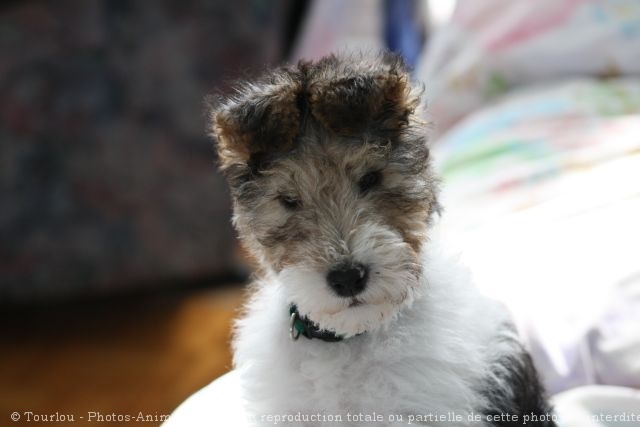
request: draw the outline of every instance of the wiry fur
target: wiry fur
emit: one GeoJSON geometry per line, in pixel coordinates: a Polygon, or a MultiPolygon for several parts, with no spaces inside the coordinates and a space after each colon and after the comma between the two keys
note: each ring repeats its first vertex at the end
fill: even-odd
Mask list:
{"type": "MultiPolygon", "coordinates": [[[[466,272],[437,252],[430,228],[432,214],[438,210],[437,183],[430,168],[425,125],[419,118],[419,91],[413,86],[399,58],[386,54],[376,57],[328,57],[320,61],[276,70],[256,82],[241,84],[236,95],[213,109],[211,130],[216,140],[222,169],[228,177],[234,201],[234,223],[244,244],[260,263],[261,269],[246,316],[239,321],[235,342],[234,365],[243,372],[251,412],[257,414],[364,413],[419,415],[452,411],[464,417],[464,422],[446,425],[468,425],[467,416],[472,412],[547,410],[539,384],[501,308],[480,296],[470,285],[466,272]],[[363,293],[343,298],[327,287],[326,274],[333,266],[354,262],[368,267],[368,283],[363,293]],[[338,343],[302,339],[293,343],[288,337],[288,306],[295,303],[301,315],[347,339],[338,343]],[[536,384],[516,390],[510,386],[519,380],[536,384]]],[[[324,425],[320,422],[300,425],[324,425]]]]}

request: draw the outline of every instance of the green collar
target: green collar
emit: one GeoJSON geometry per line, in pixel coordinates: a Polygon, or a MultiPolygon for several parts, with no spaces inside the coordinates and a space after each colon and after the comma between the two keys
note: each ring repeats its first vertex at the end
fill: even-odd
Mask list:
{"type": "Polygon", "coordinates": [[[293,341],[297,340],[301,334],[308,339],[312,339],[314,338],[322,340],[326,342],[338,342],[343,340],[342,336],[338,335],[331,331],[319,329],[319,326],[307,318],[300,315],[295,304],[289,306],[290,324],[290,336],[293,341]]]}

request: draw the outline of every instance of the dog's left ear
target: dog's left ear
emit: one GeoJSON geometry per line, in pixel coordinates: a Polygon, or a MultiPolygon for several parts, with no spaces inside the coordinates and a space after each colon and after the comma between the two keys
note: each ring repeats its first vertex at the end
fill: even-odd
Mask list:
{"type": "Polygon", "coordinates": [[[333,132],[345,135],[359,135],[369,130],[379,133],[392,133],[400,131],[408,125],[410,117],[419,105],[419,97],[412,89],[410,78],[401,61],[397,57],[383,58],[382,64],[375,64],[369,70],[347,69],[331,78],[324,77],[311,82],[309,99],[312,113],[320,123],[333,132]]]}
{"type": "Polygon", "coordinates": [[[290,149],[300,126],[300,113],[296,103],[301,85],[287,74],[272,76],[269,82],[252,85],[248,84],[238,90],[238,95],[212,111],[211,118],[212,132],[215,140],[223,171],[233,165],[250,165],[254,158],[265,152],[283,151],[290,149]]]}

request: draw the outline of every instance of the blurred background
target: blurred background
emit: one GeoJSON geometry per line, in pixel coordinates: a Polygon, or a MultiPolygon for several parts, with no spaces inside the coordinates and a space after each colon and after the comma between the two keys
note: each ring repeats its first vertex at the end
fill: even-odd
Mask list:
{"type": "Polygon", "coordinates": [[[482,289],[508,305],[552,393],[594,384],[640,388],[640,3],[636,0],[316,0],[48,1],[20,0],[0,3],[0,425],[14,412],[81,414],[86,412],[168,414],[189,395],[230,369],[230,323],[240,306],[250,271],[230,225],[230,200],[207,135],[203,99],[208,94],[229,92],[233,79],[257,75],[267,66],[319,57],[334,51],[391,49],[404,56],[416,79],[425,85],[436,165],[443,177],[444,228],[482,289]]]}

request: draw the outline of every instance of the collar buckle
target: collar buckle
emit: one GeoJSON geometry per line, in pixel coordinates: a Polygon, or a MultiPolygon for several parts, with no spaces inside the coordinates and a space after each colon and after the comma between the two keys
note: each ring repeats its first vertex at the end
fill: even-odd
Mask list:
{"type": "Polygon", "coordinates": [[[297,310],[293,311],[292,311],[290,315],[289,334],[292,341],[295,341],[299,339],[301,333],[302,332],[295,327],[296,323],[299,319],[299,315],[297,311],[297,310]]]}

